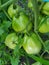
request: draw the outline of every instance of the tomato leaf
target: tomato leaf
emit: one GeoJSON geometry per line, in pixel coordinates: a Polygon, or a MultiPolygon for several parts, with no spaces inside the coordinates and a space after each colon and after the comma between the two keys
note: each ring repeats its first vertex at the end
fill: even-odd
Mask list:
{"type": "Polygon", "coordinates": [[[18,65],[19,61],[19,58],[17,57],[15,58],[11,57],[11,64],[14,65],[18,65]]]}
{"type": "Polygon", "coordinates": [[[2,0],[2,2],[1,0],[2,4],[8,1],[9,0],[2,0]]]}
{"type": "Polygon", "coordinates": [[[0,65],[2,65],[2,60],[0,58],[0,65]]]}
{"type": "Polygon", "coordinates": [[[1,36],[4,32],[4,31],[1,27],[0,29],[0,34],[1,36]]]}
{"type": "Polygon", "coordinates": [[[43,65],[39,62],[34,62],[36,63],[32,64],[33,65],[43,65]]]}
{"type": "Polygon", "coordinates": [[[4,30],[6,30],[11,26],[11,22],[9,21],[3,21],[2,26],[4,30]]]}
{"type": "Polygon", "coordinates": [[[45,49],[49,54],[49,40],[48,40],[46,41],[45,42],[45,49]]]}

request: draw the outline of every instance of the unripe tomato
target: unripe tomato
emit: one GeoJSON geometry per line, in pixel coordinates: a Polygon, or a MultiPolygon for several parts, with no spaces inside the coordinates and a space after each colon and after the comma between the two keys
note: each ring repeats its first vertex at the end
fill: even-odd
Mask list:
{"type": "Polygon", "coordinates": [[[11,4],[8,9],[8,13],[11,18],[12,18],[19,12],[17,11],[21,8],[17,5],[16,9],[15,7],[14,9],[13,4],[11,4]]]}
{"type": "Polygon", "coordinates": [[[44,14],[49,15],[49,2],[45,2],[47,3],[43,6],[42,11],[44,14]]]}
{"type": "Polygon", "coordinates": [[[44,33],[48,33],[49,31],[49,16],[45,21],[45,17],[44,20],[42,20],[39,26],[39,32],[44,33]]]}
{"type": "Polygon", "coordinates": [[[29,20],[27,16],[23,14],[20,14],[20,16],[17,18],[16,17],[13,17],[12,26],[14,30],[17,32],[20,32],[23,31],[23,32],[26,32],[26,30],[25,30],[26,27],[28,25],[27,29],[30,30],[32,26],[32,23],[31,22],[29,23],[29,20]],[[28,24],[29,23],[29,24],[28,24]],[[29,29],[28,28],[29,28],[29,29]]]}
{"type": "Polygon", "coordinates": [[[25,35],[24,38],[23,47],[25,51],[29,54],[38,54],[40,52],[41,48],[41,43],[35,33],[33,33],[32,36],[29,36],[25,35]]]}
{"type": "Polygon", "coordinates": [[[5,45],[9,47],[11,49],[15,49],[15,48],[18,43],[18,38],[15,33],[12,33],[8,35],[5,40],[5,45]]]}
{"type": "Polygon", "coordinates": [[[33,8],[32,0],[28,0],[28,6],[29,8],[33,8]]]}

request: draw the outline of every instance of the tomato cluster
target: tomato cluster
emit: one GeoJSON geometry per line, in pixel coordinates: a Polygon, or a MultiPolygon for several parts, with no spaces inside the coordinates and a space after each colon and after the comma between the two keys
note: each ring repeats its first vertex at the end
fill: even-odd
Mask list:
{"type": "Polygon", "coordinates": [[[48,58],[49,56],[49,2],[47,2],[44,0],[1,0],[0,3],[0,65],[49,65],[49,60],[48,62],[49,58],[48,58]]]}
{"type": "MultiPolygon", "coordinates": [[[[19,9],[22,7],[18,6],[16,8],[14,8],[13,4],[10,5],[8,9],[8,13],[9,15],[12,18],[12,28],[16,33],[12,33],[7,36],[5,40],[5,44],[6,44],[6,46],[8,46],[9,48],[11,48],[11,49],[15,49],[16,45],[17,45],[19,40],[18,39],[19,38],[18,35],[16,33],[23,33],[24,35],[22,44],[20,48],[23,47],[24,49],[28,54],[38,54],[40,51],[42,47],[42,45],[36,34],[32,32],[32,34],[30,34],[30,36],[29,35],[27,35],[27,32],[29,32],[32,28],[33,25],[32,25],[32,22],[29,20],[29,17],[26,14],[24,14],[24,12],[19,12],[19,9]],[[18,14],[18,12],[20,13],[18,14]],[[19,15],[17,16],[17,15],[19,15]]],[[[40,32],[40,33],[46,33],[49,32],[49,17],[47,16],[46,19],[44,17],[41,18],[42,19],[39,25],[38,32],[40,32]]],[[[44,4],[43,8],[42,8],[42,13],[44,13],[45,15],[49,15],[49,6],[48,5],[49,5],[49,3],[44,4]]],[[[33,5],[31,1],[28,2],[28,7],[33,9],[32,7],[33,7],[33,5]]]]}

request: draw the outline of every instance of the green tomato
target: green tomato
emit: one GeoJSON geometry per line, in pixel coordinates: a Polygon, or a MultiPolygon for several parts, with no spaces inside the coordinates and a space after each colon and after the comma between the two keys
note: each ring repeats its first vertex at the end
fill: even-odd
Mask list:
{"type": "Polygon", "coordinates": [[[13,4],[11,4],[8,9],[8,13],[11,18],[12,18],[17,14],[19,9],[21,8],[18,6],[15,8],[14,9],[13,4]]]}
{"type": "Polygon", "coordinates": [[[32,36],[28,37],[30,36],[25,35],[24,38],[23,47],[25,51],[29,54],[38,54],[40,51],[42,46],[41,43],[35,33],[33,33],[32,36]]]}
{"type": "Polygon", "coordinates": [[[22,32],[20,31],[26,32],[27,30],[25,30],[26,27],[28,23],[29,23],[29,26],[26,28],[29,30],[31,29],[32,25],[31,21],[30,24],[29,21],[28,17],[26,15],[22,14],[19,15],[21,16],[17,17],[19,18],[13,17],[12,25],[13,29],[17,32],[22,32]],[[30,29],[28,29],[28,28],[29,28],[30,29]]]}
{"type": "Polygon", "coordinates": [[[28,0],[28,7],[33,10],[34,10],[34,9],[33,5],[32,0],[28,0]]]}
{"type": "Polygon", "coordinates": [[[28,7],[31,8],[33,7],[32,0],[28,0],[28,7]]]}
{"type": "Polygon", "coordinates": [[[39,25],[39,32],[44,33],[48,33],[49,31],[49,17],[48,19],[47,17],[45,21],[45,18],[43,19],[42,19],[41,23],[39,25]]]}
{"type": "Polygon", "coordinates": [[[18,36],[17,38],[16,33],[12,33],[8,35],[5,40],[5,45],[9,47],[11,49],[15,49],[16,45],[18,42],[18,36]]]}
{"type": "Polygon", "coordinates": [[[49,2],[45,2],[47,3],[43,6],[42,11],[44,14],[49,15],[49,2]]]}

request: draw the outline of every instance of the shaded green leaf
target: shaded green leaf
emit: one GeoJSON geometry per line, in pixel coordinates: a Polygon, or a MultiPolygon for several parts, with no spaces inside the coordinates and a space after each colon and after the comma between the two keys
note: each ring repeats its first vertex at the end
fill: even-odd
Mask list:
{"type": "Polygon", "coordinates": [[[34,62],[36,63],[32,64],[33,65],[43,65],[39,62],[34,62]]]}
{"type": "Polygon", "coordinates": [[[46,40],[45,43],[45,49],[49,54],[49,40],[46,40]]]}
{"type": "Polygon", "coordinates": [[[1,36],[4,32],[4,31],[1,27],[0,29],[0,34],[1,36]]]}
{"type": "Polygon", "coordinates": [[[38,61],[43,64],[45,65],[49,65],[49,61],[44,59],[40,57],[38,57],[34,55],[27,55],[36,61],[38,61]]]}
{"type": "Polygon", "coordinates": [[[18,65],[19,61],[19,58],[17,57],[15,58],[11,57],[11,64],[14,65],[18,65]]]}
{"type": "Polygon", "coordinates": [[[11,22],[9,21],[3,21],[2,26],[4,30],[8,29],[11,25],[11,22]]]}

